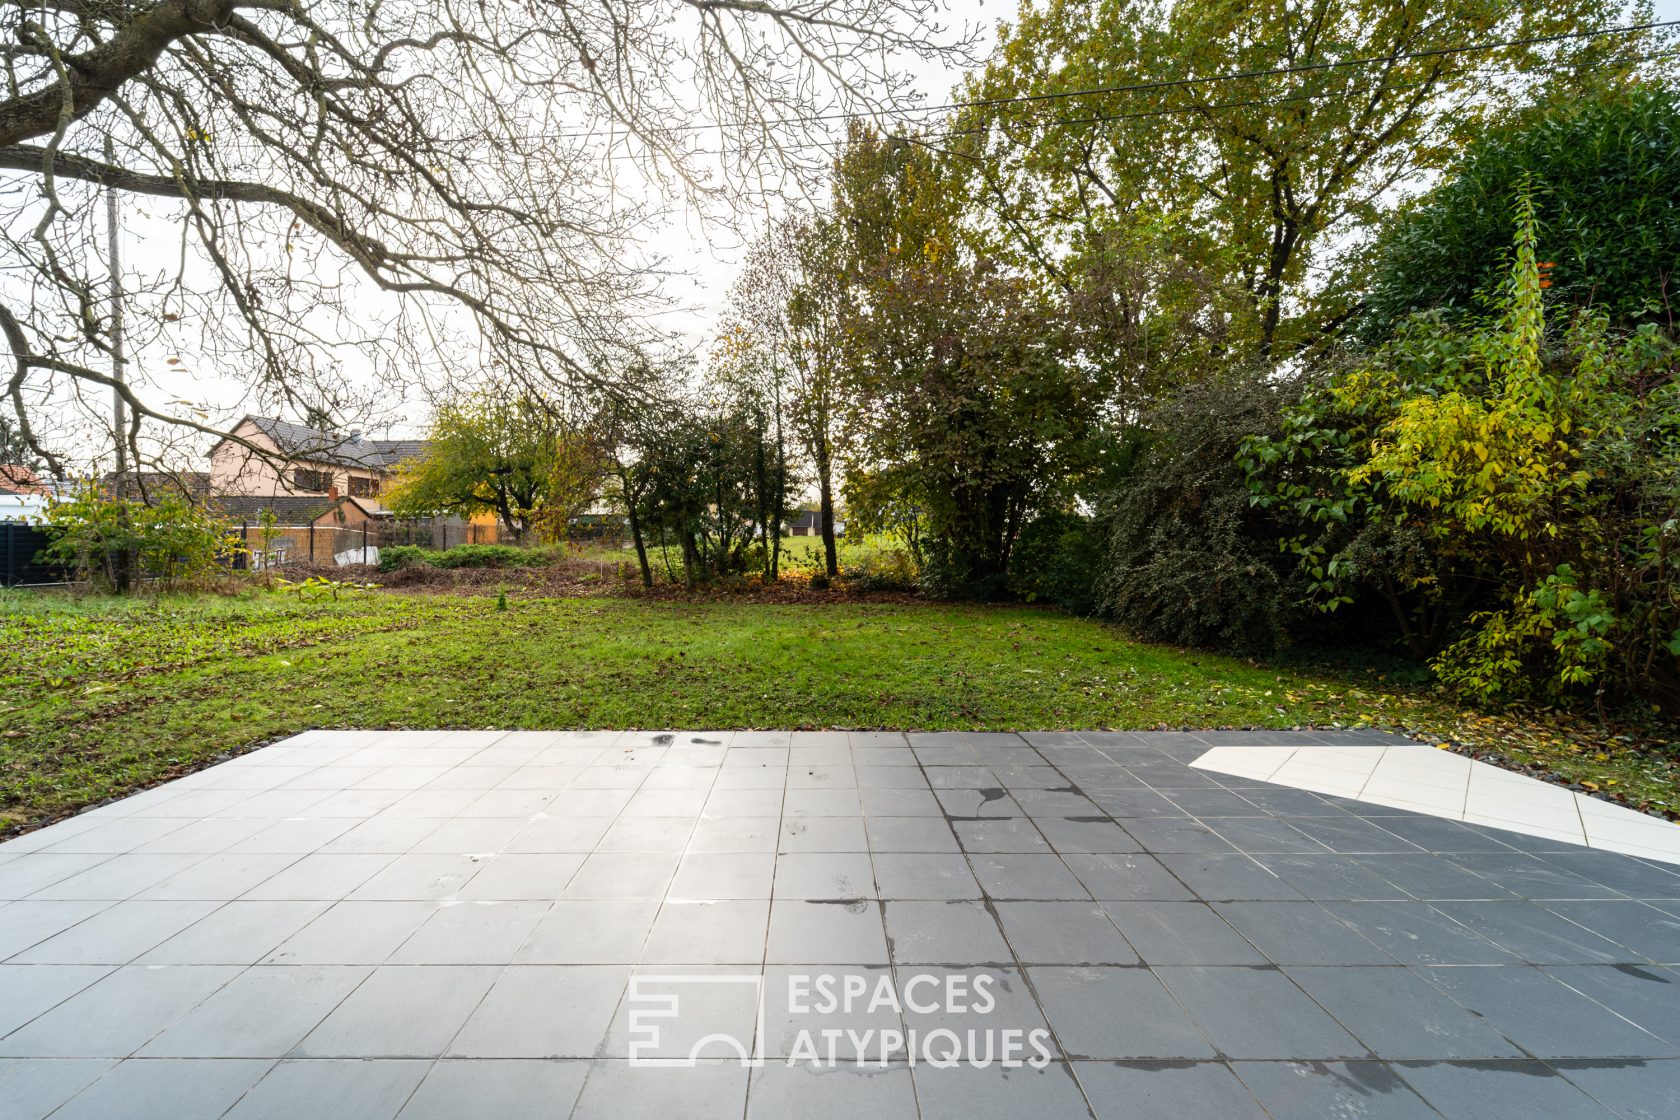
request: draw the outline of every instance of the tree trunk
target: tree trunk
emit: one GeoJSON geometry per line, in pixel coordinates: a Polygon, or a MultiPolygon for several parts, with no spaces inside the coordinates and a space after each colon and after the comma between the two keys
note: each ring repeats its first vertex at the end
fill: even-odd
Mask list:
{"type": "Polygon", "coordinates": [[[773,495],[769,517],[770,522],[768,530],[770,535],[771,553],[771,580],[779,579],[780,558],[782,553],[781,532],[783,525],[782,511],[786,508],[786,483],[785,452],[778,447],[778,457],[779,461],[775,476],[773,495]]]}
{"type": "MultiPolygon", "coordinates": [[[[510,498],[505,486],[496,486],[495,491],[495,505],[501,522],[506,525],[513,534],[516,542],[522,540],[522,532],[513,515],[510,498]]],[[[468,540],[471,544],[471,530],[469,526],[468,535],[468,540]]]]}
{"type": "Polygon", "coordinates": [[[132,543],[131,518],[127,503],[119,494],[118,521],[121,546],[110,559],[110,576],[115,593],[125,595],[132,591],[133,573],[136,566],[131,562],[135,552],[132,543]]]}
{"type": "Polygon", "coordinates": [[[1429,652],[1420,636],[1416,633],[1410,623],[1405,609],[1391,578],[1385,574],[1381,586],[1383,597],[1389,605],[1409,651],[1420,660],[1426,660],[1429,652]]]}
{"type": "Polygon", "coordinates": [[[775,564],[772,546],[772,527],[770,523],[770,486],[766,462],[764,426],[760,417],[755,419],[754,485],[757,522],[764,544],[764,553],[762,573],[767,582],[775,579],[775,564]]]}
{"type": "Polygon", "coordinates": [[[644,588],[651,589],[653,584],[640,518],[637,513],[635,500],[627,500],[628,519],[644,588]]]}
{"type": "Polygon", "coordinates": [[[787,458],[785,435],[783,421],[780,383],[778,379],[774,397],[775,409],[775,441],[776,453],[774,493],[768,530],[770,534],[770,577],[772,581],[778,579],[781,550],[780,538],[782,525],[782,512],[786,505],[787,458]]]}
{"type": "Polygon", "coordinates": [[[986,499],[987,521],[984,540],[986,576],[1007,577],[1009,543],[1008,521],[1009,517],[1009,494],[1002,485],[991,487],[986,499]]]}
{"type": "Polygon", "coordinates": [[[819,519],[825,557],[825,572],[831,578],[838,577],[836,537],[834,527],[834,507],[832,489],[832,466],[828,458],[826,440],[821,442],[817,463],[819,486],[819,519]]]}
{"type": "Polygon", "coordinates": [[[686,588],[692,590],[696,583],[696,570],[699,563],[699,549],[696,542],[694,533],[690,527],[685,526],[682,531],[681,538],[685,583],[686,588]]]}

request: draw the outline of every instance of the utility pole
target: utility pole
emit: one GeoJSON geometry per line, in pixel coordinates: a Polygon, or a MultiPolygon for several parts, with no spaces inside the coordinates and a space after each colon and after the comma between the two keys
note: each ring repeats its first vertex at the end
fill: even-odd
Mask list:
{"type": "MultiPolygon", "coordinates": [[[[122,284],[120,270],[118,199],[114,187],[106,186],[106,209],[108,241],[108,260],[112,306],[110,328],[113,380],[113,405],[112,418],[115,452],[114,496],[119,503],[126,503],[128,466],[127,445],[127,412],[123,392],[126,370],[122,284]]],[[[115,559],[113,581],[119,594],[129,591],[131,572],[129,543],[125,538],[115,559]]],[[[115,164],[113,141],[107,136],[104,142],[104,155],[107,165],[115,164]]],[[[120,505],[122,526],[126,531],[128,519],[125,505],[120,505]]]]}

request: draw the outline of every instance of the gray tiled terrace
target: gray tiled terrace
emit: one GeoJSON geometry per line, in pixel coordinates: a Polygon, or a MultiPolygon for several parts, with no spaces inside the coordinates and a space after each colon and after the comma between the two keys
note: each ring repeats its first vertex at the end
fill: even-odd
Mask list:
{"type": "Polygon", "coordinates": [[[1680,1105],[1680,867],[1190,769],[1209,746],[1382,743],[1377,733],[790,733],[311,732],[0,845],[0,1116],[75,1118],[438,1117],[1099,1117],[1675,1117],[1680,1105]],[[786,1060],[810,1027],[867,1030],[1046,1028],[1056,1060],[1044,1070],[905,1063],[823,1070],[786,1060]],[[947,1011],[858,1007],[815,1024],[787,1011],[787,985],[812,973],[902,984],[910,975],[989,977],[997,1003],[981,1023],[947,1011]],[[683,1017],[659,1043],[677,1057],[706,1032],[755,1039],[762,1066],[718,1059],[675,1070],[629,1063],[631,979],[682,988],[683,1017]],[[763,977],[767,1011],[760,1024],[749,988],[698,978],[763,977]]]}

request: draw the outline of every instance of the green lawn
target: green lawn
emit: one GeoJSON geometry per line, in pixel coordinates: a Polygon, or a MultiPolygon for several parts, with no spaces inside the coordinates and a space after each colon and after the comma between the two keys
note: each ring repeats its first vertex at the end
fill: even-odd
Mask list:
{"type": "Polygon", "coordinates": [[[0,597],[0,825],[46,818],[169,776],[225,751],[313,727],[653,727],[1056,728],[1401,723],[1443,735],[1571,760],[1644,804],[1665,803],[1675,778],[1671,758],[1628,752],[1573,725],[1486,717],[1452,708],[1421,692],[1391,692],[1373,678],[1341,679],[1132,642],[1104,625],[1036,609],[933,605],[690,603],[614,598],[512,600],[502,613],[490,597],[384,592],[310,603],[280,594],[122,601],[13,593],[0,597]]]}

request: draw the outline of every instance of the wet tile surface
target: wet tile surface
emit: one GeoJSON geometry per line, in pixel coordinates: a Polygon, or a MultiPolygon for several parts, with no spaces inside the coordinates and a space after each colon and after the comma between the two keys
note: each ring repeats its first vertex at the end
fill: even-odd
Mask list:
{"type": "MultiPolygon", "coordinates": [[[[1375,732],[1329,733],[755,733],[321,732],[302,735],[0,846],[0,1112],[12,1117],[712,1117],[1416,1117],[1673,1117],[1680,1109],[1680,864],[1497,827],[1482,813],[1444,817],[1407,781],[1447,770],[1500,803],[1562,804],[1557,793],[1482,774],[1375,732]],[[1216,748],[1222,769],[1191,766],[1216,748]]],[[[1642,847],[1661,844],[1661,825],[1638,824],[1642,847]]],[[[1586,819],[1587,842],[1609,827],[1586,819]]]]}

